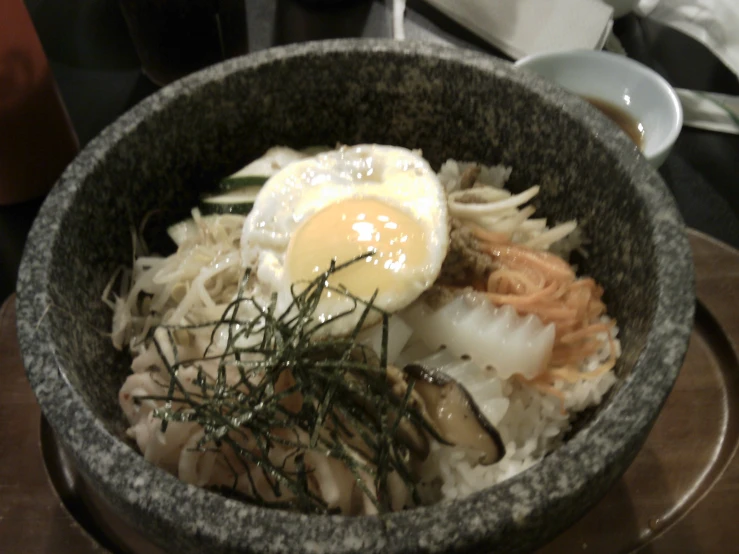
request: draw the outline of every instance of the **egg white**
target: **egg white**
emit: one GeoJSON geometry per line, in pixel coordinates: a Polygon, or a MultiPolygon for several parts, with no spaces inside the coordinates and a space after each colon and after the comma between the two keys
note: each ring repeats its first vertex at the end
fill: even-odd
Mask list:
{"type": "MultiPolygon", "coordinates": [[[[244,225],[241,241],[242,262],[256,271],[255,297],[265,302],[276,292],[278,312],[286,310],[292,301],[291,288],[294,282],[287,268],[287,255],[292,241],[302,227],[321,211],[338,203],[355,200],[354,207],[367,201],[376,207],[380,203],[405,215],[417,231],[412,237],[414,244],[404,245],[418,263],[411,267],[396,256],[394,269],[403,284],[391,292],[380,289],[374,301],[375,306],[385,311],[394,312],[408,305],[433,283],[438,276],[448,248],[449,232],[446,195],[434,171],[418,153],[399,147],[379,145],[357,145],[323,153],[291,163],[270,178],[262,188],[244,225]]],[[[317,321],[328,321],[352,305],[352,301],[343,295],[326,294],[315,313],[317,321]]],[[[348,332],[356,325],[361,309],[354,316],[335,321],[330,328],[331,333],[339,334],[348,332]]],[[[336,257],[336,264],[349,261],[336,257]]],[[[292,257],[300,256],[302,252],[293,252],[292,257]]],[[[328,229],[327,240],[333,240],[328,229]]],[[[351,291],[350,284],[342,283],[351,291]]]]}

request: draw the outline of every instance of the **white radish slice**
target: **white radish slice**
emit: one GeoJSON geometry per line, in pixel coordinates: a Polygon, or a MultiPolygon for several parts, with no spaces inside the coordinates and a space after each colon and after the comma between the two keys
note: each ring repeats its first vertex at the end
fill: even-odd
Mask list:
{"type": "MultiPolygon", "coordinates": [[[[387,364],[393,364],[394,363],[410,338],[413,332],[411,328],[399,316],[395,315],[388,319],[387,364]]],[[[381,354],[383,326],[381,322],[361,331],[357,338],[358,342],[367,346],[373,350],[379,357],[381,354]]]]}
{"type": "Polygon", "coordinates": [[[408,364],[413,363],[432,354],[433,352],[420,338],[412,335],[410,339],[399,355],[395,360],[394,365],[399,368],[401,368],[408,364]]]}
{"type": "Polygon", "coordinates": [[[545,368],[551,356],[555,335],[554,324],[544,325],[535,315],[519,316],[512,306],[496,307],[485,298],[469,294],[459,296],[436,311],[424,303],[416,302],[403,312],[403,317],[428,347],[435,350],[445,345],[455,357],[469,356],[471,360],[482,367],[493,366],[501,378],[506,379],[517,373],[528,379],[535,377],[545,368]]]}

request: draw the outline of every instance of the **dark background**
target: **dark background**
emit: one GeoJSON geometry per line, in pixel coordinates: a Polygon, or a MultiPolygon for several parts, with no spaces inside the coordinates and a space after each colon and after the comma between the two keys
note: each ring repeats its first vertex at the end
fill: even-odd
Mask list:
{"type": "MultiPolygon", "coordinates": [[[[25,0],[45,50],[82,147],[121,114],[158,89],[141,72],[137,57],[116,0],[25,0]]],[[[660,171],[676,199],[687,224],[739,248],[739,136],[729,135],[684,128],[671,155],[660,171]]],[[[316,8],[320,2],[289,0],[246,0],[250,52],[291,42],[353,36],[386,37],[391,35],[390,1],[348,0],[329,3],[330,7],[316,8]]],[[[690,38],[653,22],[630,15],[617,21],[614,30],[630,56],[654,68],[677,87],[739,95],[739,83],[734,75],[705,48],[690,38]]],[[[0,302],[12,292],[26,236],[42,200],[0,207],[0,302]]],[[[502,55],[421,1],[408,0],[406,34],[409,39],[433,40],[438,37],[457,45],[502,55]]]]}

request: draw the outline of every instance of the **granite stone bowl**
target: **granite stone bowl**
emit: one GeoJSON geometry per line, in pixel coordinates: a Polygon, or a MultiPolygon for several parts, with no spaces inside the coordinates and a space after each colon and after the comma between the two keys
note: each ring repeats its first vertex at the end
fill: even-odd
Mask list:
{"type": "Polygon", "coordinates": [[[563,530],[592,506],[627,468],[644,441],[677,376],[691,331],[694,300],[692,262],[683,224],[667,188],[629,140],[585,102],[500,60],[466,51],[424,44],[350,40],[307,44],[264,51],[209,68],[162,89],[121,117],[83,150],[50,193],[31,231],[18,279],[18,332],[28,376],[45,416],[82,475],[116,514],[166,549],[179,552],[319,552],[528,552],[563,530]],[[252,506],[185,484],[147,462],[124,437],[125,422],[116,395],[128,371],[129,357],[114,350],[105,334],[112,317],[100,296],[115,269],[132,261],[130,226],[137,226],[149,211],[159,210],[149,227],[151,237],[164,236],[164,226],[186,215],[204,189],[277,143],[297,147],[338,143],[378,142],[422,149],[425,157],[437,168],[447,158],[506,164],[515,168],[509,183],[513,191],[540,183],[539,212],[557,221],[577,218],[590,242],[581,269],[603,283],[609,308],[620,326],[623,354],[617,367],[620,382],[599,408],[581,419],[567,442],[534,467],[500,485],[462,500],[378,517],[309,516],[252,506]]]}

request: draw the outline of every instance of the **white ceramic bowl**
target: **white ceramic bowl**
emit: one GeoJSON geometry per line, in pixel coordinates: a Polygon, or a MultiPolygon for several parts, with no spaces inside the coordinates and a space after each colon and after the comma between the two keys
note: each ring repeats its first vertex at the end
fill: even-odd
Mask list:
{"type": "Polygon", "coordinates": [[[634,119],[643,125],[644,133],[642,152],[654,167],[659,167],[666,159],[681,130],[683,117],[681,104],[674,90],[665,79],[649,68],[640,63],[623,56],[601,51],[576,50],[532,55],[519,60],[515,65],[538,74],[578,95],[597,99],[607,102],[626,112],[634,119]]]}

